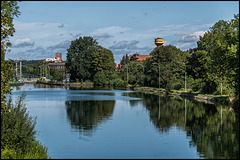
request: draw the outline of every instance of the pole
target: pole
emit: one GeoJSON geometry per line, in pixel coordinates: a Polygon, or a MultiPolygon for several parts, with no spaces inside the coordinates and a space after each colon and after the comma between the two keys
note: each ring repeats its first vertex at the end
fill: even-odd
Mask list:
{"type": "Polygon", "coordinates": [[[143,72],[142,76],[143,82],[143,87],[144,85],[144,66],[140,64],[136,64],[142,66],[143,68],[143,72]]]}
{"type": "Polygon", "coordinates": [[[152,64],[157,64],[159,67],[159,90],[160,88],[160,65],[158,63],[154,63],[152,64]]]}
{"type": "Polygon", "coordinates": [[[18,80],[17,73],[17,60],[16,62],[16,76],[18,80]]]}
{"type": "Polygon", "coordinates": [[[222,77],[221,79],[221,98],[222,96],[222,77]]]}
{"type": "Polygon", "coordinates": [[[22,61],[20,59],[20,81],[22,81],[22,61]]]}
{"type": "Polygon", "coordinates": [[[182,62],[176,62],[179,63],[183,63],[185,66],[185,93],[186,91],[186,63],[182,62]]]}
{"type": "Polygon", "coordinates": [[[160,64],[159,66],[159,90],[160,88],[160,64]]]}
{"type": "Polygon", "coordinates": [[[127,66],[127,85],[128,83],[128,64],[127,66]]]}

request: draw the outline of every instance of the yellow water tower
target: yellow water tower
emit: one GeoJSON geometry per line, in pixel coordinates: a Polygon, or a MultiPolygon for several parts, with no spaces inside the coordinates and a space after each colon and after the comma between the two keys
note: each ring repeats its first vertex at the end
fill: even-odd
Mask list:
{"type": "Polygon", "coordinates": [[[164,42],[164,39],[162,38],[156,38],[155,40],[155,44],[158,46],[162,46],[164,42]]]}

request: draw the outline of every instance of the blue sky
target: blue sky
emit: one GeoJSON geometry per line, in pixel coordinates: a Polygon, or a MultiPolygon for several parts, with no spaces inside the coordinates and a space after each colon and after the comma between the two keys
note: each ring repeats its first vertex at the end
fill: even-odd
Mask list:
{"type": "Polygon", "coordinates": [[[165,41],[164,45],[173,45],[182,50],[196,47],[199,36],[203,36],[204,32],[208,31],[214,24],[220,20],[229,21],[234,18],[234,14],[239,14],[239,1],[23,1],[18,3],[21,14],[18,18],[14,18],[14,26],[16,30],[13,37],[10,38],[10,42],[12,43],[11,52],[6,54],[6,59],[19,59],[20,57],[27,60],[36,60],[48,58],[53,58],[57,52],[62,53],[63,60],[66,60],[66,53],[72,41],[80,37],[87,36],[92,36],[102,46],[111,50],[114,56],[115,63],[119,63],[122,56],[133,54],[137,52],[142,55],[147,55],[155,48],[154,39],[160,36],[165,41]]]}

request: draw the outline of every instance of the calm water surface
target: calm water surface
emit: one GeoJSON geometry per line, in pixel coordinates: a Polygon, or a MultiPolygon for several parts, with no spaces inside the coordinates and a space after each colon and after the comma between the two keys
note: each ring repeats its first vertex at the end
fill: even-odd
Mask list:
{"type": "Polygon", "coordinates": [[[48,155],[54,158],[61,159],[61,158],[68,159],[74,158],[78,159],[87,158],[95,159],[99,158],[103,159],[114,158],[155,159],[164,159],[213,158],[218,159],[225,158],[239,158],[239,118],[235,113],[229,112],[227,106],[215,105],[202,103],[190,100],[181,100],[170,97],[145,94],[138,92],[122,90],[87,90],[67,88],[33,84],[26,84],[23,86],[14,88],[12,97],[15,101],[22,92],[26,92],[26,105],[30,115],[37,118],[36,130],[38,131],[37,139],[48,148],[48,155]]]}

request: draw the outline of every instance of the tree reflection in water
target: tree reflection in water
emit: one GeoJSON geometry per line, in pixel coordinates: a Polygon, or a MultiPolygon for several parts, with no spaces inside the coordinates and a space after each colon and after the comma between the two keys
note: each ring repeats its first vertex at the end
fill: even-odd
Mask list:
{"type": "Polygon", "coordinates": [[[90,136],[99,124],[110,118],[113,112],[114,108],[115,101],[66,101],[66,105],[68,118],[72,127],[77,130],[82,135],[90,136]]]}
{"type": "Polygon", "coordinates": [[[224,106],[199,102],[192,100],[183,100],[172,97],[154,95],[137,92],[138,93],[128,93],[128,96],[133,97],[140,97],[143,99],[143,103],[149,112],[150,119],[154,125],[159,131],[161,133],[165,132],[169,132],[169,130],[172,126],[176,126],[180,129],[186,131],[186,135],[191,139],[190,146],[196,146],[199,153],[201,157],[209,159],[211,158],[218,159],[239,159],[239,114],[237,113],[231,112],[228,110],[228,106],[224,106]]]}

